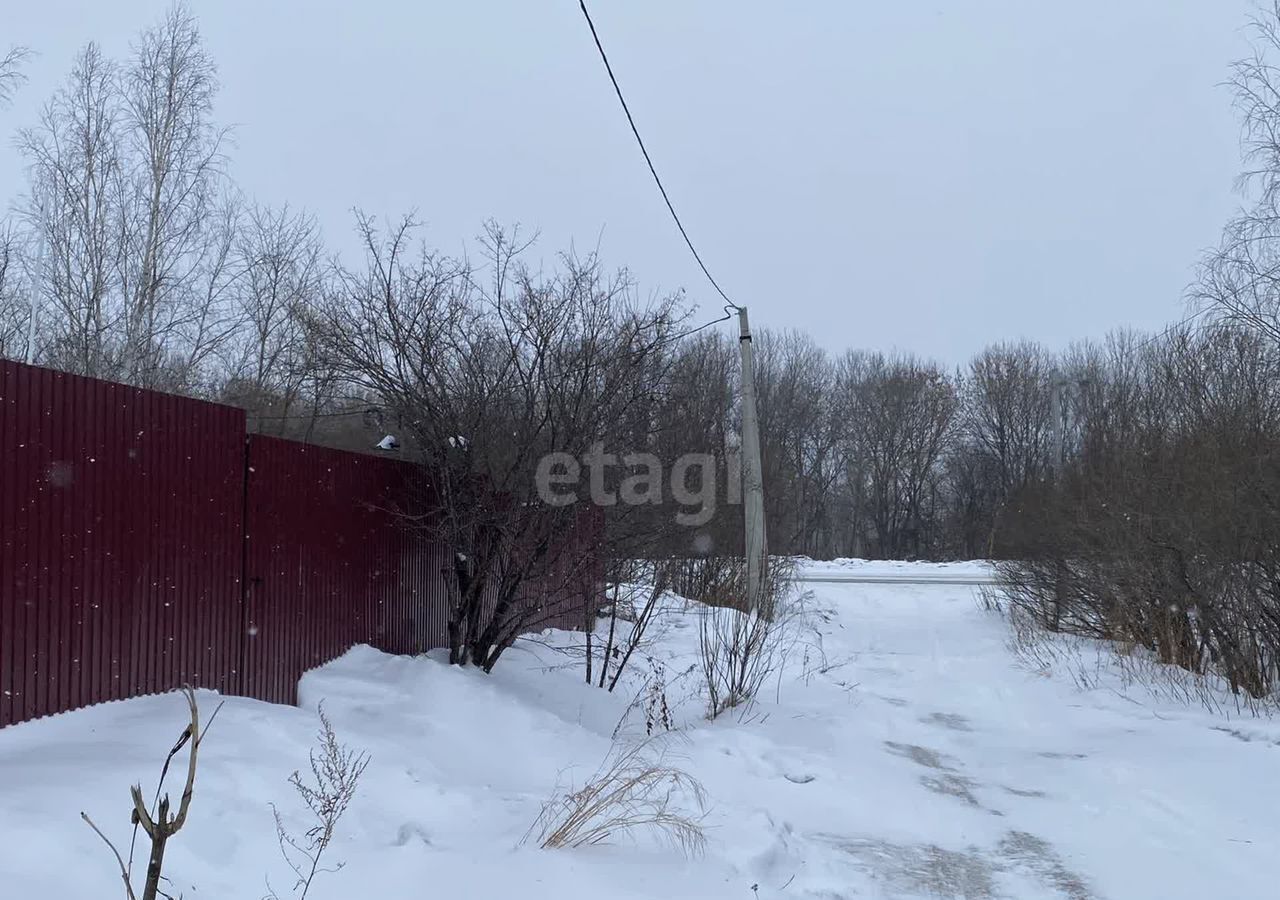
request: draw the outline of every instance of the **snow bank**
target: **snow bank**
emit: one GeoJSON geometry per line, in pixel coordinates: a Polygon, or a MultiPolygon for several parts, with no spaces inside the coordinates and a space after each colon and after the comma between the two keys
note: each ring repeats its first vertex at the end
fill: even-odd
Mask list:
{"type": "MultiPolygon", "coordinates": [[[[290,885],[275,845],[271,801],[294,828],[303,825],[287,776],[307,763],[321,699],[342,740],[373,758],[331,853],[347,867],[315,882],[313,898],[691,898],[1047,898],[1141,900],[1267,897],[1274,893],[1274,848],[1280,838],[1273,793],[1280,729],[1268,721],[1226,722],[1197,709],[1139,704],[1105,688],[1080,694],[1067,678],[1030,673],[1013,664],[1001,620],[978,609],[969,586],[816,583],[812,602],[827,612],[811,617],[782,673],[749,720],[703,722],[696,686],[697,613],[672,606],[659,625],[669,700],[684,731],[671,750],[711,795],[706,858],[694,861],[652,842],[553,852],[520,844],[556,785],[579,783],[601,762],[648,666],[642,661],[613,695],[583,684],[581,661],[568,654],[581,636],[552,632],[513,648],[492,676],[449,667],[440,655],[395,658],[362,646],[302,679],[300,709],[230,697],[206,739],[188,826],[171,842],[166,862],[174,897],[253,898],[264,894],[266,877],[284,897],[290,885]]],[[[128,785],[137,781],[150,793],[162,758],[183,726],[184,704],[175,694],[114,703],[0,730],[0,865],[6,897],[100,898],[122,894],[111,855],[77,816],[86,810],[121,847],[129,845],[128,785]]],[[[200,695],[206,716],[219,698],[200,695]]]]}
{"type": "Polygon", "coordinates": [[[858,558],[839,558],[827,561],[798,558],[797,562],[799,574],[814,577],[853,575],[872,577],[898,577],[918,579],[923,581],[944,579],[950,577],[985,579],[993,576],[993,566],[989,561],[981,560],[946,562],[940,563],[890,560],[870,560],[858,558]]]}

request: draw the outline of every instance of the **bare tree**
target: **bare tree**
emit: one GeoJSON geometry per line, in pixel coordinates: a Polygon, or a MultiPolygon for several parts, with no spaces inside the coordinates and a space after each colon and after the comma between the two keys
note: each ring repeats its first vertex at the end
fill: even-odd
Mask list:
{"type": "Polygon", "coordinates": [[[71,371],[140,385],[199,393],[207,390],[216,349],[232,329],[227,289],[235,280],[230,249],[237,225],[236,204],[229,200],[220,166],[223,134],[210,123],[216,83],[214,66],[202,47],[193,17],[179,5],[158,25],[141,33],[130,62],[118,67],[91,44],[79,54],[67,85],[47,104],[36,127],[20,132],[18,144],[28,163],[29,187],[20,205],[31,289],[40,312],[40,361],[71,371]]]}
{"type": "Polygon", "coordinates": [[[214,397],[229,377],[226,362],[229,356],[228,348],[243,328],[244,322],[235,300],[235,288],[245,276],[245,261],[235,252],[242,225],[242,206],[238,195],[229,192],[210,212],[210,217],[204,228],[197,266],[192,272],[187,312],[180,318],[177,331],[180,339],[167,347],[169,364],[168,389],[214,397]]]}
{"type": "Polygon", "coordinates": [[[596,258],[565,255],[554,272],[538,272],[523,265],[519,254],[528,245],[492,224],[482,239],[486,265],[482,268],[413,247],[413,220],[406,219],[384,237],[367,217],[357,220],[367,255],[363,270],[340,270],[333,294],[311,321],[313,335],[329,360],[354,388],[378,396],[407,431],[431,492],[421,522],[456,552],[456,594],[448,624],[452,662],[491,668],[522,631],[569,615],[553,603],[556,596],[579,595],[583,582],[599,581],[599,530],[585,525],[597,515],[581,503],[549,502],[539,486],[549,474],[547,459],[576,469],[580,459],[620,447],[647,422],[656,364],[675,339],[680,316],[674,300],[636,302],[626,273],[608,276],[596,258]]]}
{"type": "Polygon", "coordinates": [[[830,499],[840,468],[838,464],[839,422],[835,410],[833,367],[824,350],[810,337],[794,331],[778,333],[762,332],[756,366],[765,496],[769,514],[771,546],[779,552],[821,555],[830,551],[834,526],[830,499]]]}
{"type": "Polygon", "coordinates": [[[1193,673],[1219,676],[1241,696],[1254,699],[1271,696],[1280,680],[1280,598],[1275,533],[1280,493],[1280,361],[1277,346],[1255,330],[1234,322],[1181,328],[1141,341],[1119,334],[1102,347],[1078,349],[1067,357],[1068,368],[1090,374],[1071,416],[1079,423],[1061,478],[1027,489],[1019,499],[1015,526],[1021,534],[1022,558],[1001,565],[1012,608],[1047,627],[1111,640],[1193,673]]]}
{"type": "Polygon", "coordinates": [[[189,327],[202,318],[209,293],[202,288],[209,227],[218,200],[224,133],[211,124],[212,103],[217,89],[216,68],[202,45],[198,28],[191,12],[181,5],[171,8],[159,24],[141,33],[129,65],[121,74],[121,124],[128,143],[128,168],[122,181],[119,229],[122,247],[117,259],[122,301],[122,379],[148,387],[173,379],[164,372],[182,352],[189,327]]]}
{"type": "Polygon", "coordinates": [[[287,433],[289,423],[318,412],[325,392],[312,390],[319,363],[308,340],[305,325],[307,314],[319,304],[324,286],[323,250],[318,227],[311,216],[282,207],[279,211],[257,205],[248,211],[234,248],[238,278],[231,292],[238,329],[227,348],[231,355],[227,366],[230,378],[222,396],[250,411],[251,429],[287,433]]]}
{"type": "Polygon", "coordinates": [[[982,555],[994,555],[1001,513],[1012,497],[1047,474],[1053,433],[1051,417],[1054,372],[1052,359],[1039,346],[1024,342],[989,346],[970,362],[968,377],[963,381],[961,426],[964,451],[954,454],[952,474],[959,478],[980,479],[986,475],[993,483],[986,486],[979,481],[968,485],[971,497],[986,498],[990,508],[974,510],[987,532],[982,555]]]}
{"type": "Polygon", "coordinates": [[[40,245],[39,261],[33,272],[33,288],[50,312],[44,355],[50,364],[80,374],[106,376],[115,373],[120,347],[111,337],[119,313],[113,302],[121,248],[118,235],[121,183],[121,156],[120,117],[115,68],[92,43],[79,54],[67,85],[45,106],[38,127],[20,132],[18,146],[28,162],[31,182],[20,213],[35,242],[40,245]]]}
{"type": "Polygon", "coordinates": [[[0,225],[0,358],[22,359],[26,355],[30,329],[31,305],[30,288],[23,277],[19,252],[19,237],[11,224],[0,225]]]}
{"type": "Polygon", "coordinates": [[[0,59],[0,108],[6,107],[11,101],[14,94],[26,81],[26,76],[22,69],[22,65],[32,53],[27,47],[16,46],[10,48],[0,59]]]}
{"type": "Polygon", "coordinates": [[[876,354],[867,358],[864,366],[851,370],[860,377],[849,386],[853,403],[848,436],[857,455],[864,460],[868,502],[879,554],[893,559],[917,555],[927,546],[928,530],[933,518],[932,503],[939,476],[938,463],[953,433],[958,402],[954,386],[940,368],[908,357],[891,358],[876,354]]]}
{"type": "Polygon", "coordinates": [[[1226,226],[1219,248],[1203,260],[1192,297],[1202,309],[1261,332],[1274,341],[1280,342],[1280,67],[1280,2],[1276,0],[1261,8],[1251,23],[1252,54],[1234,63],[1232,80],[1236,108],[1242,120],[1242,146],[1245,168],[1238,183],[1252,202],[1226,226]]]}
{"type": "Polygon", "coordinates": [[[999,474],[1001,492],[1007,495],[1042,475],[1049,454],[1052,365],[1046,354],[1036,345],[1024,342],[1017,344],[998,344],[987,348],[971,362],[966,394],[967,417],[972,437],[991,457],[999,474]]]}
{"type": "Polygon", "coordinates": [[[1236,322],[1259,331],[1274,341],[1280,342],[1280,218],[1262,205],[1227,225],[1219,249],[1201,263],[1193,296],[1203,310],[1213,311],[1226,320],[1236,322]]]}
{"type": "MultiPolygon", "coordinates": [[[[0,357],[21,358],[26,355],[31,322],[31,299],[20,273],[20,260],[18,251],[20,240],[12,224],[0,222],[0,357]]],[[[21,66],[31,53],[26,47],[17,46],[9,49],[0,59],[0,110],[8,106],[14,93],[27,80],[21,66]]]]}

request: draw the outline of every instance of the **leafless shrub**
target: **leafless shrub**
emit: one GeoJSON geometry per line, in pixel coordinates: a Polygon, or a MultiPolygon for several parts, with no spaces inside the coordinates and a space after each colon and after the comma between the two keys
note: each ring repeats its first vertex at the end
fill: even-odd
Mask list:
{"type": "MultiPolygon", "coordinates": [[[[292,891],[299,900],[304,900],[315,877],[322,872],[337,872],[345,863],[340,861],[328,868],[321,868],[322,857],[332,841],[338,824],[354,796],[359,780],[370,761],[367,753],[352,750],[338,741],[331,722],[321,706],[318,711],[321,727],[317,735],[318,747],[310,752],[311,781],[306,782],[296,770],[289,779],[310,815],[312,823],[302,835],[295,835],[288,830],[278,809],[272,805],[281,855],[295,876],[292,891]]],[[[278,894],[268,885],[268,900],[279,900],[278,894]]]]}
{"type": "Polygon", "coordinates": [[[697,602],[710,604],[719,598],[739,597],[745,589],[745,571],[741,557],[713,555],[702,557],[672,558],[654,561],[647,564],[648,571],[640,576],[653,581],[660,577],[666,578],[672,591],[678,595],[697,602]]]}
{"type": "Polygon", "coordinates": [[[1004,603],[999,591],[989,586],[984,585],[978,589],[977,594],[979,603],[986,612],[1004,613],[1004,603]]]}
{"type": "Polygon", "coordinates": [[[692,700],[701,699],[701,690],[694,675],[700,674],[698,665],[694,663],[672,677],[668,675],[665,665],[652,657],[646,657],[650,667],[649,672],[619,719],[612,733],[613,740],[617,740],[638,713],[642,719],[645,736],[651,736],[656,732],[675,731],[677,727],[675,712],[692,700]]]}
{"type": "MultiPolygon", "coordinates": [[[[651,636],[650,627],[662,609],[662,602],[667,593],[667,576],[659,570],[651,584],[642,593],[643,603],[636,603],[635,590],[629,590],[624,599],[621,585],[614,585],[613,598],[609,606],[609,627],[604,645],[601,649],[597,686],[613,692],[636,650],[646,645],[651,636]],[[625,635],[619,635],[617,626],[620,619],[624,624],[625,635]]],[[[588,684],[592,683],[594,656],[592,637],[595,621],[587,623],[586,636],[586,675],[588,684]]]]}
{"type": "Polygon", "coordinates": [[[81,817],[108,846],[116,858],[129,900],[136,900],[132,877],[133,852],[138,829],[142,829],[149,839],[151,846],[141,900],[154,900],[159,896],[168,896],[159,889],[163,874],[164,855],[168,840],[185,825],[193,793],[199,745],[203,742],[205,732],[221,708],[220,703],[202,732],[200,725],[198,705],[194,690],[188,686],[183,691],[189,710],[190,720],[165,759],[151,808],[145,804],[140,785],[131,786],[133,837],[127,862],[114,845],[85,812],[81,812],[81,817]],[[176,816],[170,816],[170,797],[166,794],[161,798],[160,793],[172,759],[184,747],[189,747],[187,776],[176,816]]]}
{"type": "Polygon", "coordinates": [[[706,845],[701,823],[707,811],[707,794],[699,781],[671,764],[657,741],[646,741],[627,749],[615,748],[582,788],[570,791],[548,801],[524,838],[536,840],[542,849],[574,848],[609,842],[622,835],[646,833],[675,846],[690,856],[700,854],[706,845]]]}
{"type": "Polygon", "coordinates": [[[674,726],[670,707],[667,699],[665,667],[662,663],[650,658],[651,674],[645,690],[645,727],[646,735],[652,735],[655,730],[671,731],[674,726]]]}
{"type": "Polygon", "coordinates": [[[1007,643],[1008,649],[1023,667],[1036,674],[1047,677],[1055,673],[1068,675],[1079,690],[1086,691],[1099,687],[1102,682],[1103,659],[1100,654],[1088,652],[1085,639],[1072,635],[1051,633],[1044,628],[1043,623],[1020,607],[1012,606],[1008,614],[1010,631],[1007,643]]]}
{"type": "Polygon", "coordinates": [[[702,611],[699,649],[707,696],[707,717],[713,719],[730,709],[746,710],[772,675],[780,670],[789,648],[790,628],[804,613],[800,605],[787,605],[792,575],[789,560],[773,558],[766,568],[766,581],[761,611],[745,611],[745,564],[722,584],[726,593],[708,595],[700,599],[709,606],[702,611]]]}
{"type": "MultiPolygon", "coordinates": [[[[583,610],[560,607],[554,590],[543,593],[547,603],[533,602],[540,584],[576,586],[599,583],[597,568],[616,532],[594,527],[605,508],[577,502],[575,493],[547,494],[549,474],[605,448],[626,446],[650,425],[650,402],[687,314],[680,296],[640,299],[626,271],[609,273],[597,256],[563,255],[554,269],[540,268],[525,258],[531,242],[490,222],[481,240],[482,265],[417,248],[412,218],[383,233],[372,218],[361,216],[357,222],[366,256],[362,267],[338,269],[334,292],[307,318],[310,337],[348,389],[378,397],[381,406],[401,420],[414,458],[431,490],[423,492],[424,513],[412,522],[454,548],[457,554],[446,627],[452,663],[491,670],[519,635],[583,610]]],[[[614,518],[637,510],[644,504],[613,506],[614,518]]]]}
{"type": "MultiPolygon", "coordinates": [[[[1153,700],[1187,706],[1199,706],[1216,715],[1244,714],[1253,715],[1272,715],[1280,705],[1280,699],[1274,694],[1257,697],[1231,689],[1229,681],[1211,671],[1194,671],[1178,665],[1163,662],[1150,650],[1131,641],[1103,639],[1047,630],[1042,617],[1023,605],[1009,604],[1006,614],[1009,626],[1008,648],[1019,664],[1030,671],[1043,676],[1066,675],[1080,691],[1110,689],[1127,698],[1136,691],[1153,700]]],[[[996,603],[1000,602],[998,592],[992,591],[996,603]]]]}
{"type": "Polygon", "coordinates": [[[754,613],[741,613],[733,609],[711,608],[702,617],[700,640],[700,655],[707,692],[707,717],[713,719],[728,710],[746,706],[752,703],[780,661],[780,632],[776,622],[754,613]]]}
{"type": "MultiPolygon", "coordinates": [[[[673,591],[694,602],[710,606],[731,608],[746,612],[746,566],[743,558],[734,556],[713,556],[685,559],[666,560],[655,563],[656,577],[666,576],[673,591]]],[[[771,556],[763,574],[762,604],[766,606],[785,597],[795,580],[795,561],[792,557],[771,556]]]]}

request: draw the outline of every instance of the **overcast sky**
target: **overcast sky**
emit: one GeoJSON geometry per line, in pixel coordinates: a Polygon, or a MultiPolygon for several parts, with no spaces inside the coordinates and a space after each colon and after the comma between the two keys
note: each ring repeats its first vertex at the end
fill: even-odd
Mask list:
{"type": "MultiPolygon", "coordinates": [[[[1199,252],[1212,243],[1237,202],[1238,130],[1223,83],[1231,61],[1244,53],[1249,0],[971,0],[926,2],[689,0],[594,0],[591,10],[649,148],[703,257],[732,298],[751,308],[753,326],[802,328],[828,347],[903,348],[958,364],[989,341],[1027,337],[1057,346],[1123,325],[1155,330],[1184,315],[1183,294],[1199,252]]],[[[488,217],[541,229],[540,252],[600,244],[609,263],[629,265],[646,290],[686,289],[708,319],[720,310],[669,218],[618,107],[575,0],[193,0],[208,46],[221,67],[220,121],[236,126],[231,173],[259,201],[302,205],[318,215],[331,247],[351,248],[351,207],[391,216],[416,208],[436,246],[458,251],[488,217]]],[[[0,48],[19,42],[39,52],[16,104],[0,114],[4,133],[31,122],[89,39],[122,56],[136,31],[160,17],[168,0],[0,0],[0,48]]],[[[0,150],[0,198],[21,191],[23,165],[7,140],[0,150]]]]}

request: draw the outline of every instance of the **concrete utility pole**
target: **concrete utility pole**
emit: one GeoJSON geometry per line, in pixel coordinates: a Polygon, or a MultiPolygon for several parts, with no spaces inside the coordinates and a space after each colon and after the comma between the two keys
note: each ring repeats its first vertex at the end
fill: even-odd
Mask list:
{"type": "Polygon", "coordinates": [[[34,363],[34,356],[36,333],[38,302],[37,296],[42,282],[46,277],[47,231],[47,218],[45,205],[42,199],[40,206],[39,225],[40,229],[37,268],[37,276],[34,284],[30,286],[29,315],[26,346],[24,362],[29,365],[34,363]]]}
{"type": "Polygon", "coordinates": [[[759,611],[763,593],[763,580],[767,554],[762,474],[754,373],[752,340],[749,328],[747,309],[739,306],[741,363],[742,369],[742,468],[748,603],[751,611],[759,611]]]}
{"type": "Polygon", "coordinates": [[[1064,458],[1065,431],[1063,417],[1063,391],[1065,380],[1061,374],[1055,369],[1051,376],[1051,403],[1050,407],[1052,446],[1051,453],[1051,469],[1055,480],[1061,477],[1064,458]]]}
{"type": "MultiPolygon", "coordinates": [[[[1064,515],[1062,497],[1065,456],[1065,429],[1063,395],[1065,380],[1056,367],[1052,373],[1050,410],[1052,431],[1051,488],[1054,506],[1052,513],[1060,522],[1064,515]]],[[[1055,596],[1050,621],[1046,623],[1050,631],[1056,632],[1060,630],[1068,585],[1069,572],[1060,550],[1055,555],[1055,596]]]]}

